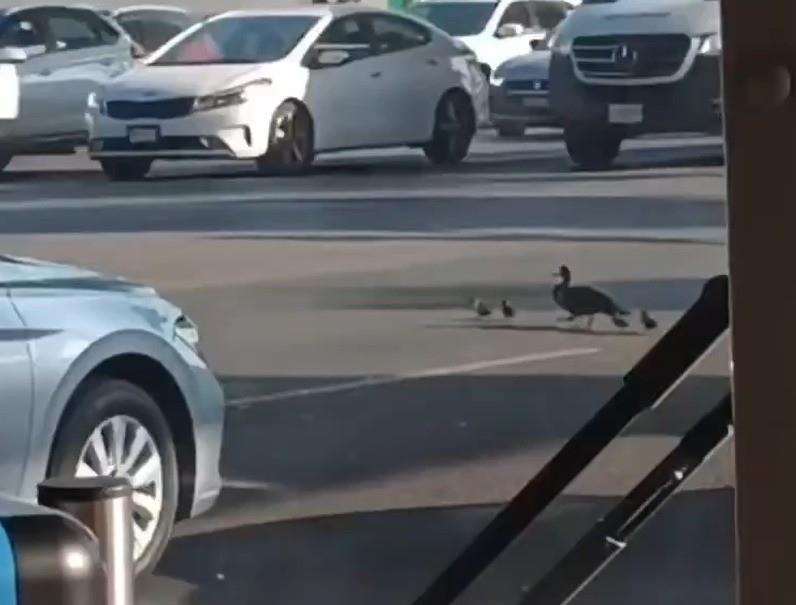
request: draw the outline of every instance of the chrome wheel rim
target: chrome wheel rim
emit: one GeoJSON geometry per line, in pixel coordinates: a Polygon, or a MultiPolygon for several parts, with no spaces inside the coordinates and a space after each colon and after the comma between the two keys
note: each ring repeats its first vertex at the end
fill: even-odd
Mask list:
{"type": "Polygon", "coordinates": [[[77,477],[92,477],[101,476],[122,477],[129,480],[133,489],[132,503],[133,515],[133,559],[138,560],[152,541],[161,516],[163,503],[163,465],[155,440],[149,431],[136,419],[121,414],[108,419],[94,429],[82,449],[75,473],[77,477]]]}

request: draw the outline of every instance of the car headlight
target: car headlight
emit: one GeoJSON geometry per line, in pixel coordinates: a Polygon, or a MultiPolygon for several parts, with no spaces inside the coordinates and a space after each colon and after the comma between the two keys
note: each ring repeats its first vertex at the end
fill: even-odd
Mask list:
{"type": "Polygon", "coordinates": [[[199,97],[195,100],[193,110],[196,111],[206,111],[226,107],[240,105],[245,103],[249,100],[250,88],[257,86],[266,86],[271,84],[271,79],[260,79],[241,86],[211,94],[199,97]]]}
{"type": "Polygon", "coordinates": [[[88,95],[87,102],[87,106],[89,110],[95,111],[102,115],[107,115],[107,108],[106,103],[101,93],[97,92],[92,92],[88,95]]]}
{"type": "Polygon", "coordinates": [[[178,339],[198,353],[199,351],[200,340],[198,328],[194,322],[185,315],[181,315],[174,323],[174,335],[175,339],[178,339]]]}
{"type": "Polygon", "coordinates": [[[717,56],[721,54],[722,48],[722,41],[720,33],[713,33],[701,37],[698,51],[700,55],[711,56],[717,56]]]}

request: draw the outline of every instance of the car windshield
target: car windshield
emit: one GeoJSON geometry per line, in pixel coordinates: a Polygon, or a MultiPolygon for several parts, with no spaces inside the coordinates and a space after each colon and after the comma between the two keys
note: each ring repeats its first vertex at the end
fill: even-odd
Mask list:
{"type": "Polygon", "coordinates": [[[430,2],[416,4],[410,8],[411,13],[430,22],[452,36],[465,36],[478,34],[484,29],[497,4],[496,2],[430,2]]]}
{"type": "Polygon", "coordinates": [[[179,42],[151,64],[160,66],[169,65],[230,64],[264,63],[279,60],[289,53],[317,21],[317,16],[279,16],[233,17],[211,21],[179,42]]]}

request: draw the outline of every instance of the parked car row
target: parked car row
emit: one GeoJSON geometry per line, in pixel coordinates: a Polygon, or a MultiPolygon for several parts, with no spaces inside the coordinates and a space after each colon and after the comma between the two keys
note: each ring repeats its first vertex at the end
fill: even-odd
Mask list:
{"type": "Polygon", "coordinates": [[[16,56],[21,80],[19,118],[0,126],[0,166],[8,163],[15,153],[63,152],[85,143],[111,179],[143,178],[154,159],[215,158],[252,159],[265,171],[296,172],[309,166],[317,153],[345,149],[405,145],[422,148],[432,163],[456,163],[466,156],[477,125],[488,121],[488,85],[474,53],[439,29],[411,16],[347,5],[229,12],[200,20],[145,58],[133,62],[137,46],[118,24],[84,8],[27,9],[6,13],[0,25],[0,45],[16,56]]]}
{"type": "MultiPolygon", "coordinates": [[[[111,180],[144,178],[155,159],[228,158],[253,160],[265,172],[301,172],[317,154],[345,149],[406,145],[423,149],[433,163],[455,163],[466,157],[476,126],[491,123],[502,136],[518,136],[529,126],[561,125],[570,157],[579,165],[595,168],[611,165],[625,138],[651,132],[690,131],[714,133],[722,127],[719,85],[719,14],[717,0],[651,0],[651,10],[640,13],[632,0],[584,0],[582,7],[562,0],[416,0],[404,13],[381,11],[355,4],[234,12],[198,19],[179,9],[134,7],[103,15],[86,8],[38,7],[0,11],[0,61],[18,62],[19,84],[3,101],[0,110],[17,118],[0,121],[0,169],[16,154],[65,152],[85,144],[111,180]]],[[[7,65],[0,76],[10,78],[7,65]]]]}

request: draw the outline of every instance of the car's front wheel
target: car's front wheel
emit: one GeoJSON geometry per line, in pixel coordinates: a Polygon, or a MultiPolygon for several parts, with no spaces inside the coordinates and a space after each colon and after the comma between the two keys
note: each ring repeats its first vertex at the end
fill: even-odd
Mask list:
{"type": "Polygon", "coordinates": [[[151,168],[153,161],[148,158],[105,158],[100,160],[101,167],[105,175],[112,181],[129,181],[140,180],[146,177],[151,168]]]}
{"type": "Polygon", "coordinates": [[[53,447],[48,472],[51,477],[80,477],[111,476],[128,478],[133,488],[133,552],[137,573],[151,571],[161,556],[173,531],[178,501],[178,465],[172,432],[160,408],[150,395],[135,385],[126,381],[106,378],[89,380],[76,393],[59,427],[53,447]]]}
{"type": "Polygon", "coordinates": [[[440,101],[436,110],[434,128],[432,138],[424,147],[425,156],[434,164],[457,164],[467,156],[476,128],[475,114],[471,103],[466,93],[459,91],[453,91],[446,94],[440,101]]]}
{"type": "Polygon", "coordinates": [[[293,101],[286,101],[279,106],[272,117],[269,142],[267,152],[257,160],[258,169],[264,174],[275,175],[294,175],[303,173],[310,167],[314,159],[314,132],[311,118],[307,110],[300,104],[293,101]]]}
{"type": "Polygon", "coordinates": [[[617,129],[598,126],[566,125],[564,129],[564,138],[568,153],[573,162],[580,167],[589,170],[601,170],[609,168],[618,156],[623,138],[622,132],[617,129]]]}

